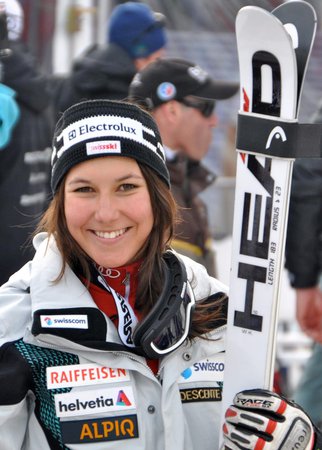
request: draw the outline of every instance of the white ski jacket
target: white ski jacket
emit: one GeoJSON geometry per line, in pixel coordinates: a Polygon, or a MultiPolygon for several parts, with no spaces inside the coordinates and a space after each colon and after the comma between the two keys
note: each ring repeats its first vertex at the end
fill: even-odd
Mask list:
{"type": "MultiPolygon", "coordinates": [[[[97,307],[88,291],[68,266],[63,277],[57,284],[52,283],[61,269],[61,258],[53,239],[49,240],[44,232],[33,240],[37,250],[34,259],[17,272],[0,290],[0,450],[92,449],[103,450],[217,450],[220,425],[220,411],[224,361],[224,326],[212,332],[212,341],[197,339],[191,344],[187,342],[172,353],[161,359],[158,375],[154,375],[143,357],[130,353],[122,346],[115,326],[97,307]]],[[[196,301],[227,288],[219,282],[208,276],[204,268],[184,256],[189,281],[193,280],[196,301]]]]}

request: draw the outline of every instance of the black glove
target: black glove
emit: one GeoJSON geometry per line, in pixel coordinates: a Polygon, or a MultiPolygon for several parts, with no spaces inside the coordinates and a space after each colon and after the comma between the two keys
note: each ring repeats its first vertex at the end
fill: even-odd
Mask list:
{"type": "Polygon", "coordinates": [[[318,442],[321,442],[320,433],[312,423],[310,419],[307,415],[298,405],[268,390],[255,389],[242,391],[236,395],[231,406],[227,409],[223,428],[224,436],[224,443],[223,448],[229,450],[251,449],[258,450],[305,450],[322,449],[318,442]]]}

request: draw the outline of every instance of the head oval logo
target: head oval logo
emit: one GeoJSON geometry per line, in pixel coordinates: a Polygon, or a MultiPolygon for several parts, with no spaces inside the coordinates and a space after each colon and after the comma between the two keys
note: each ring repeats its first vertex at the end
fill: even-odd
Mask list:
{"type": "Polygon", "coordinates": [[[163,101],[168,101],[174,98],[176,94],[176,88],[173,83],[168,82],[164,82],[160,84],[157,89],[157,96],[163,101]]]}

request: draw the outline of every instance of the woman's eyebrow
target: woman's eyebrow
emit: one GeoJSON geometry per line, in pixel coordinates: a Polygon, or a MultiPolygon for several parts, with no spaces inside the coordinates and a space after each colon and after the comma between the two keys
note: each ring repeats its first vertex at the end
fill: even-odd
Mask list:
{"type": "Polygon", "coordinates": [[[141,179],[144,177],[141,174],[131,173],[129,174],[128,174],[116,179],[116,181],[122,181],[126,180],[130,178],[134,178],[141,179]]]}
{"type": "Polygon", "coordinates": [[[83,178],[73,178],[75,179],[71,179],[67,184],[69,185],[83,183],[89,183],[90,181],[90,180],[83,178]]]}
{"type": "MultiPolygon", "coordinates": [[[[134,173],[130,173],[128,174],[123,175],[120,177],[115,179],[115,182],[122,182],[126,180],[134,178],[137,179],[142,179],[143,177],[142,175],[134,173]]],[[[68,182],[68,185],[70,185],[82,183],[90,183],[91,181],[92,180],[81,177],[77,177],[72,179],[68,182]]]]}

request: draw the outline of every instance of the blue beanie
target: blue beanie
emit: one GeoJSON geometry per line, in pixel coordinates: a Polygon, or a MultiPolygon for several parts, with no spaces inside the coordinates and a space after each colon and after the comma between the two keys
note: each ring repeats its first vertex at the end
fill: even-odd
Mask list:
{"type": "Polygon", "coordinates": [[[122,48],[134,59],[147,56],[164,47],[166,43],[165,24],[165,18],[162,14],[153,12],[148,5],[142,3],[126,2],[115,7],[110,17],[108,33],[108,39],[110,43],[114,43],[122,48]]]}

